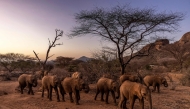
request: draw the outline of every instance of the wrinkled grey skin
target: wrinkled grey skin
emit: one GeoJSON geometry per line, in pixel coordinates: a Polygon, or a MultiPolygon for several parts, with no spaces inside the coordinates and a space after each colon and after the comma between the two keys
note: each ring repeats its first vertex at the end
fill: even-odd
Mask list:
{"type": "Polygon", "coordinates": [[[36,87],[37,85],[37,79],[35,75],[27,74],[23,74],[21,75],[20,75],[18,79],[19,85],[19,86],[21,89],[21,94],[23,94],[23,89],[27,86],[29,90],[28,89],[28,94],[30,94],[34,95],[34,93],[32,89],[32,87],[36,87]]]}
{"type": "Polygon", "coordinates": [[[163,77],[152,75],[148,75],[143,78],[144,83],[147,87],[152,86],[153,86],[153,88],[152,92],[156,91],[156,87],[159,94],[160,90],[160,85],[162,85],[163,83],[164,87],[168,87],[168,84],[165,78],[163,77]]]}
{"type": "Polygon", "coordinates": [[[46,89],[48,93],[47,92],[47,97],[51,102],[52,98],[52,89],[54,88],[57,98],[57,102],[58,102],[60,101],[59,97],[58,88],[60,84],[61,81],[60,80],[57,76],[52,76],[46,75],[48,76],[44,76],[42,79],[42,97],[44,97],[44,90],[46,89]]]}
{"type": "Polygon", "coordinates": [[[69,93],[70,101],[71,102],[73,102],[74,101],[72,96],[72,92],[73,94],[74,92],[75,100],[76,105],[79,105],[80,96],[80,92],[81,90],[85,90],[85,93],[88,93],[89,92],[89,88],[88,83],[87,85],[83,79],[78,79],[70,77],[66,77],[61,83],[60,92],[62,95],[62,100],[65,101],[64,96],[64,94],[69,93]]]}
{"type": "Polygon", "coordinates": [[[134,105],[136,99],[139,99],[139,101],[141,109],[144,109],[144,99],[146,99],[148,101],[149,105],[149,109],[152,109],[152,103],[151,92],[148,87],[140,83],[132,82],[127,80],[125,81],[124,81],[120,87],[120,100],[118,105],[120,109],[126,109],[126,103],[128,99],[130,103],[129,109],[133,109],[134,105]]]}
{"type": "Polygon", "coordinates": [[[97,97],[100,92],[101,92],[101,101],[104,101],[103,97],[105,92],[106,96],[106,98],[105,103],[108,104],[108,100],[109,92],[111,92],[115,105],[117,105],[116,103],[116,99],[118,99],[120,95],[119,90],[119,83],[118,83],[115,81],[111,79],[103,77],[102,77],[98,80],[97,84],[97,88],[96,93],[94,100],[96,100],[97,97]],[[118,94],[117,98],[116,96],[115,98],[115,92],[119,93],[118,94]]]}

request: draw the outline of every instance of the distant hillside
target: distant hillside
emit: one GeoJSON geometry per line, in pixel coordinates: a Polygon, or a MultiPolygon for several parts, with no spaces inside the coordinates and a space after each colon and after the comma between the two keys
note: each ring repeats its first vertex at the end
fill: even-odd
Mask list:
{"type": "Polygon", "coordinates": [[[75,60],[80,60],[86,62],[92,59],[93,58],[85,57],[87,56],[83,56],[75,60]]]}

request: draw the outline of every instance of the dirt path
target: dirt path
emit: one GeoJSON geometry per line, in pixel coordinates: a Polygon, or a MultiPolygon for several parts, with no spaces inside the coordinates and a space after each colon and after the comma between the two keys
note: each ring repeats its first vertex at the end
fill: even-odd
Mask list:
{"type": "MultiPolygon", "coordinates": [[[[1,81],[0,84],[0,109],[118,109],[118,107],[114,105],[112,98],[109,95],[109,104],[105,104],[105,103],[100,101],[100,95],[98,95],[97,101],[94,100],[95,90],[95,84],[91,84],[90,86],[91,90],[88,94],[82,92],[81,95],[81,100],[79,101],[80,105],[75,105],[74,103],[70,103],[68,93],[65,97],[66,102],[56,102],[56,100],[55,93],[53,93],[52,101],[49,101],[46,97],[46,92],[44,98],[41,98],[41,92],[38,92],[38,88],[34,88],[35,94],[36,95],[27,95],[26,92],[22,95],[16,91],[15,92],[15,88],[18,84],[17,81],[1,81]]],[[[160,94],[156,93],[157,92],[152,93],[152,95],[153,109],[190,109],[190,87],[181,86],[177,86],[175,90],[171,90],[168,88],[161,87],[161,91],[160,94]]],[[[134,109],[139,109],[139,105],[138,100],[136,100],[134,109]]],[[[145,101],[145,109],[149,108],[148,107],[148,104],[146,100],[145,101]]],[[[129,104],[127,104],[128,108],[129,104]]],[[[117,102],[119,101],[118,99],[117,102]]]]}

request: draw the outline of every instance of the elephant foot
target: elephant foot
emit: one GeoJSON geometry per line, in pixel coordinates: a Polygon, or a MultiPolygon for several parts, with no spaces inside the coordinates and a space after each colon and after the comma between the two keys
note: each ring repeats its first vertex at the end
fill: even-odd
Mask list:
{"type": "Polygon", "coordinates": [[[104,101],[104,99],[101,99],[101,101],[104,101]]]}
{"type": "Polygon", "coordinates": [[[79,105],[79,103],[76,103],[76,105],[79,105]]]}
{"type": "Polygon", "coordinates": [[[72,103],[75,101],[71,100],[69,101],[72,103]]]}

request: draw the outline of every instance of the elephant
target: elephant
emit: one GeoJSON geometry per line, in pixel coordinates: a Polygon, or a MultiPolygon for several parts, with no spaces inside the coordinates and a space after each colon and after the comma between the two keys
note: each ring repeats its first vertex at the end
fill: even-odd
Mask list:
{"type": "Polygon", "coordinates": [[[103,97],[105,92],[106,94],[106,98],[105,103],[108,104],[108,98],[110,90],[115,104],[116,106],[117,104],[116,103],[116,99],[118,99],[120,94],[119,94],[119,83],[111,79],[103,77],[102,77],[98,80],[97,85],[97,87],[96,94],[94,98],[95,101],[96,99],[98,94],[101,92],[101,101],[104,101],[103,97]],[[115,98],[115,92],[117,92],[118,94],[117,98],[116,96],[115,98]]]}
{"type": "Polygon", "coordinates": [[[119,79],[121,85],[125,80],[128,80],[134,82],[138,82],[139,81],[139,77],[134,75],[128,75],[124,74],[126,75],[121,75],[119,79]]]}
{"type": "Polygon", "coordinates": [[[23,91],[26,86],[29,88],[28,93],[29,94],[35,95],[34,94],[34,93],[32,89],[32,87],[36,87],[38,83],[37,81],[37,77],[35,75],[29,74],[24,74],[20,75],[18,79],[19,85],[19,86],[21,89],[21,94],[23,94],[23,91]]]}
{"type": "Polygon", "coordinates": [[[47,89],[48,94],[47,92],[47,97],[51,102],[52,98],[52,88],[54,88],[57,98],[57,102],[59,102],[60,101],[59,96],[58,87],[60,86],[61,82],[61,81],[56,75],[50,76],[51,75],[47,75],[43,77],[42,80],[42,97],[44,97],[44,90],[47,89]]]}
{"type": "Polygon", "coordinates": [[[140,102],[141,109],[144,109],[144,99],[148,100],[149,105],[149,109],[152,109],[152,103],[151,92],[148,87],[143,84],[135,82],[132,82],[128,80],[124,81],[120,87],[120,100],[118,105],[120,109],[126,109],[126,103],[128,99],[130,103],[129,109],[133,109],[134,105],[136,99],[139,99],[139,104],[140,102]]]}
{"type": "Polygon", "coordinates": [[[143,78],[144,83],[147,87],[152,86],[153,86],[153,88],[152,92],[154,92],[156,90],[156,86],[157,88],[158,94],[160,91],[160,85],[162,85],[162,84],[166,87],[168,87],[168,84],[165,78],[160,76],[152,75],[148,75],[143,78]]]}
{"type": "Polygon", "coordinates": [[[70,101],[71,102],[73,102],[74,101],[72,96],[72,92],[73,94],[74,92],[75,100],[76,105],[79,105],[80,96],[80,92],[82,89],[86,91],[84,92],[87,93],[89,92],[89,87],[87,83],[84,83],[86,82],[82,79],[78,79],[70,77],[66,77],[66,79],[65,77],[61,83],[60,92],[62,95],[62,100],[65,101],[64,96],[64,94],[69,93],[70,101]]]}

